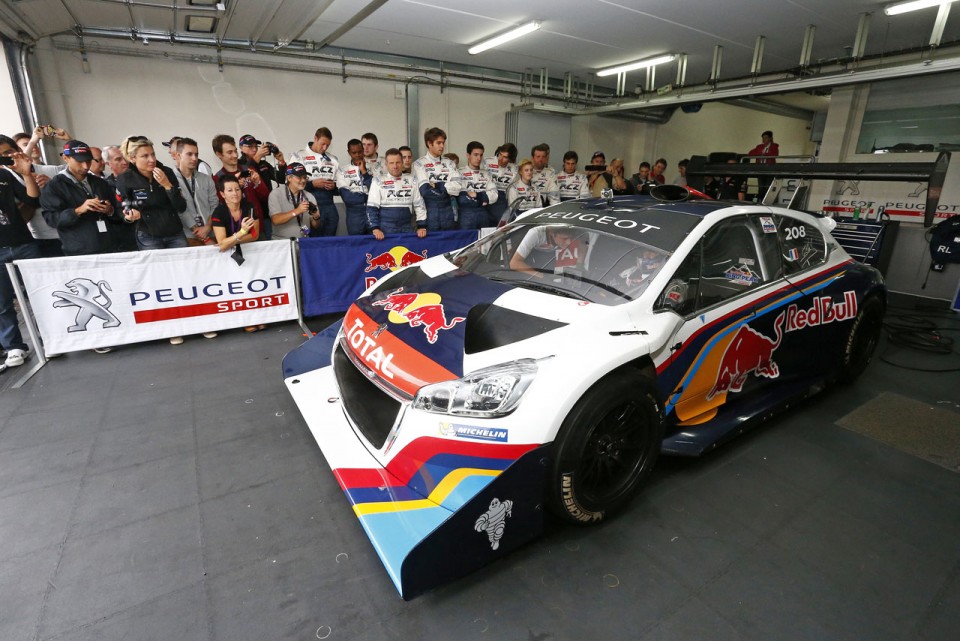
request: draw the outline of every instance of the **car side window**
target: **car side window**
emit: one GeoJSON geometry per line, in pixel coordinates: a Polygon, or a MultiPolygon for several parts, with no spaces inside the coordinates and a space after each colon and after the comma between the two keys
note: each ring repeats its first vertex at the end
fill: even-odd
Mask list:
{"type": "Polygon", "coordinates": [[[699,294],[701,253],[702,240],[691,251],[678,268],[658,298],[654,307],[655,310],[668,309],[673,311],[682,316],[690,315],[697,310],[697,306],[699,294]]]}
{"type": "Polygon", "coordinates": [[[780,276],[780,267],[766,264],[766,253],[759,248],[770,244],[762,241],[763,232],[759,231],[757,223],[746,216],[739,216],[722,221],[706,232],[702,240],[701,274],[697,310],[704,309],[758,288],[780,276]]]}
{"type": "Polygon", "coordinates": [[[826,242],[822,232],[818,226],[791,217],[778,215],[773,217],[776,221],[776,225],[785,274],[790,275],[818,266],[826,260],[826,242]]]}

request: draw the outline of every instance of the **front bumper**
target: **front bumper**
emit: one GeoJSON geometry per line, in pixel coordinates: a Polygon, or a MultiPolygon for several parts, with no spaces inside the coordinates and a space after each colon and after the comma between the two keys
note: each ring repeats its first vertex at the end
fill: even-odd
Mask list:
{"type": "Polygon", "coordinates": [[[547,457],[544,445],[478,442],[449,435],[423,433],[398,445],[384,465],[375,455],[385,455],[365,439],[347,416],[330,360],[336,328],[330,328],[287,355],[284,360],[285,383],[401,596],[406,599],[473,571],[540,535],[543,528],[543,483],[547,457]]]}

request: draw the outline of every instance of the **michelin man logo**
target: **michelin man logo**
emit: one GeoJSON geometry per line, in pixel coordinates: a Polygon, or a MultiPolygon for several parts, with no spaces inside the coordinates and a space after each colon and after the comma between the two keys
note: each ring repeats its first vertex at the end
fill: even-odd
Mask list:
{"type": "Polygon", "coordinates": [[[493,498],[490,504],[488,511],[480,516],[475,523],[474,527],[477,532],[482,532],[486,531],[492,549],[497,550],[501,539],[504,533],[506,518],[512,516],[512,508],[513,502],[510,500],[506,500],[501,503],[499,499],[493,498]]]}
{"type": "Polygon", "coordinates": [[[121,322],[116,316],[109,311],[112,301],[104,291],[113,291],[106,281],[95,282],[85,278],[75,278],[64,284],[71,292],[55,291],[51,295],[56,299],[53,304],[53,308],[68,307],[77,307],[78,309],[74,324],[67,329],[68,333],[86,331],[88,323],[94,318],[100,318],[103,322],[103,328],[110,328],[119,326],[121,322]]]}

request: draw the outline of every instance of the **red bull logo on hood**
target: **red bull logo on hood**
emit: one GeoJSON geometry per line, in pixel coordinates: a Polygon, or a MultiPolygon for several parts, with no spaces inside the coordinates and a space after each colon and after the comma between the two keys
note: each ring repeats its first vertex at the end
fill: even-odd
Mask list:
{"type": "Polygon", "coordinates": [[[431,293],[420,293],[404,292],[402,287],[395,290],[382,300],[374,302],[374,306],[382,307],[389,312],[388,321],[399,324],[407,323],[412,327],[422,326],[427,339],[431,344],[437,341],[439,331],[452,329],[457,323],[464,321],[466,317],[454,317],[448,320],[439,294],[431,293]]]}
{"type": "Polygon", "coordinates": [[[367,273],[377,270],[391,271],[420,262],[427,258],[428,254],[427,250],[423,250],[419,254],[409,250],[405,247],[401,246],[395,246],[389,250],[375,256],[368,253],[366,255],[366,261],[367,265],[363,272],[367,273]]]}

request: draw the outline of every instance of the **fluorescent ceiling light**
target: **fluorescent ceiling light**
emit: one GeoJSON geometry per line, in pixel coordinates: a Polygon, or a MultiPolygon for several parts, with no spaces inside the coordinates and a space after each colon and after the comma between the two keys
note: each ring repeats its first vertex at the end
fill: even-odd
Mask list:
{"type": "Polygon", "coordinates": [[[911,1],[893,4],[884,8],[884,13],[889,16],[896,15],[909,12],[938,6],[945,3],[949,4],[957,0],[909,0],[911,1]]]}
{"type": "Polygon", "coordinates": [[[492,48],[496,47],[540,29],[541,25],[540,21],[532,21],[500,35],[480,43],[468,49],[468,54],[477,54],[492,48]]]}
{"type": "Polygon", "coordinates": [[[651,67],[670,62],[676,59],[676,54],[666,54],[636,62],[609,68],[598,71],[596,75],[602,77],[626,72],[639,69],[651,67]]]}

